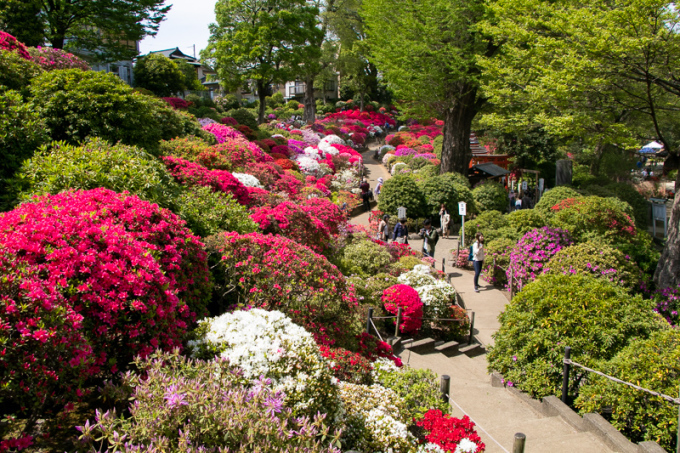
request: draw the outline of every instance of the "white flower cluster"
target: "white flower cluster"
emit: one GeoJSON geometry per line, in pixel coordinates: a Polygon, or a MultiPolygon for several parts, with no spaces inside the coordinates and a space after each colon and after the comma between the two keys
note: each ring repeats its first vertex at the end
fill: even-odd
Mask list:
{"type": "Polygon", "coordinates": [[[241,173],[232,173],[233,176],[241,182],[244,186],[249,187],[263,188],[259,180],[254,176],[249,174],[241,173]]]}
{"type": "Polygon", "coordinates": [[[339,137],[335,135],[329,135],[320,140],[318,144],[318,148],[322,151],[327,154],[337,155],[340,152],[335,147],[331,146],[335,144],[346,145],[345,141],[339,137]]]}
{"type": "Polygon", "coordinates": [[[374,381],[378,381],[380,376],[385,373],[387,374],[392,373],[396,373],[400,372],[400,368],[395,365],[393,361],[387,358],[379,358],[372,364],[374,369],[370,370],[374,381]]]}
{"type": "Polygon", "coordinates": [[[399,168],[403,167],[407,167],[407,164],[403,162],[398,162],[393,166],[391,170],[391,174],[394,176],[397,172],[399,168]]]}
{"type": "Polygon", "coordinates": [[[353,448],[362,451],[375,451],[399,453],[412,452],[416,445],[416,439],[407,431],[407,425],[410,421],[406,416],[403,400],[393,391],[377,384],[369,386],[340,382],[340,391],[344,412],[344,421],[346,428],[345,436],[351,440],[353,448]]]}
{"type": "Polygon", "coordinates": [[[306,155],[298,155],[292,158],[299,166],[301,170],[304,174],[317,176],[321,172],[321,168],[319,162],[313,158],[306,155]]]}
{"type": "Polygon", "coordinates": [[[425,265],[416,265],[413,270],[400,275],[398,278],[399,283],[408,285],[414,288],[420,297],[424,305],[424,311],[425,317],[445,317],[453,301],[456,293],[454,287],[442,280],[437,279],[431,275],[429,266],[425,265]]]}
{"type": "Polygon", "coordinates": [[[454,453],[476,453],[478,448],[477,444],[476,444],[472,441],[469,439],[465,438],[461,439],[461,440],[454,453]]]}
{"type": "Polygon", "coordinates": [[[425,443],[427,444],[420,445],[417,451],[417,453],[447,453],[441,447],[433,443],[425,443]]]}
{"type": "Polygon", "coordinates": [[[331,381],[332,376],[319,352],[312,335],[281,312],[253,309],[249,311],[237,311],[201,321],[199,328],[203,337],[187,343],[194,357],[208,358],[218,355],[229,360],[230,364],[242,369],[244,379],[252,384],[262,377],[271,379],[275,389],[283,391],[286,395],[286,405],[298,413],[314,413],[318,410],[327,411],[330,415],[336,412],[338,403],[337,388],[331,381]]]}
{"type": "Polygon", "coordinates": [[[321,154],[317,148],[309,146],[304,149],[304,155],[310,158],[312,158],[316,160],[320,160],[322,158],[321,154]]]}
{"type": "Polygon", "coordinates": [[[357,188],[360,182],[360,178],[358,172],[354,169],[346,169],[335,174],[335,179],[331,183],[331,187],[336,190],[351,190],[357,188]]]}

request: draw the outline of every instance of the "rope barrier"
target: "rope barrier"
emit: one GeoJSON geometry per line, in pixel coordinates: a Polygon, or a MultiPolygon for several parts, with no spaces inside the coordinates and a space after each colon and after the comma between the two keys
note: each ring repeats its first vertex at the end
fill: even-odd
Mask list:
{"type": "Polygon", "coordinates": [[[675,404],[680,405],[680,398],[674,398],[670,396],[650,390],[622,380],[605,374],[587,367],[581,364],[565,358],[562,362],[567,365],[572,365],[601,376],[615,382],[627,385],[638,390],[643,391],[652,395],[660,397],[666,400],[675,404]]]}
{"type": "Polygon", "coordinates": [[[380,340],[380,341],[384,341],[375,325],[373,322],[373,318],[370,319],[371,324],[373,327],[380,340]]]}
{"type": "Polygon", "coordinates": [[[477,422],[473,418],[457,403],[447,394],[446,396],[448,397],[450,402],[451,402],[465,415],[467,415],[470,420],[494,442],[501,449],[506,453],[511,453],[506,449],[477,422]]]}

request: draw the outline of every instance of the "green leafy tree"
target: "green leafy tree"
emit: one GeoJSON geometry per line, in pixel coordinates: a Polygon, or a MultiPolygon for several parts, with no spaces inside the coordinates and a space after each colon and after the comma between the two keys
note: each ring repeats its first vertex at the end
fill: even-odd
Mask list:
{"type": "Polygon", "coordinates": [[[444,118],[441,172],[455,171],[467,174],[471,153],[469,139],[472,121],[485,103],[479,92],[479,81],[480,71],[476,60],[479,55],[491,56],[497,52],[497,46],[478,31],[476,25],[486,13],[485,3],[481,1],[443,0],[416,1],[398,0],[364,0],[362,12],[366,25],[371,56],[378,69],[384,76],[396,97],[405,101],[406,112],[429,118],[435,112],[444,118]],[[385,20],[385,12],[390,12],[389,20],[385,20]]]}
{"type": "Polygon", "coordinates": [[[379,209],[384,212],[391,215],[396,215],[399,207],[405,207],[408,218],[418,218],[427,215],[427,207],[425,197],[421,189],[411,177],[404,175],[398,175],[385,181],[379,199],[379,209]]]}
{"type": "Polygon", "coordinates": [[[183,60],[176,60],[175,63],[180,71],[183,75],[183,81],[184,89],[189,90],[198,91],[202,91],[206,89],[202,84],[198,78],[196,67],[183,60]]]}
{"type": "Polygon", "coordinates": [[[247,80],[254,82],[259,98],[258,122],[263,123],[266,106],[266,98],[270,94],[270,84],[285,82],[299,74],[301,65],[308,54],[308,47],[322,32],[317,26],[318,8],[309,5],[303,0],[219,0],[215,8],[217,22],[210,25],[211,35],[209,46],[204,52],[204,57],[213,61],[222,82],[229,89],[241,88],[247,80]]]}
{"type": "MultiPolygon", "coordinates": [[[[159,54],[150,54],[139,59],[133,68],[134,74],[135,86],[146,89],[161,97],[167,97],[183,91],[187,88],[186,82],[187,76],[178,66],[175,62],[163,55],[159,54]]],[[[189,66],[186,62],[185,65],[189,66]]]]}
{"type": "Polygon", "coordinates": [[[0,21],[19,39],[27,44],[35,46],[48,43],[53,47],[61,49],[66,48],[79,52],[87,51],[98,60],[111,61],[128,59],[137,55],[136,41],[140,41],[146,36],[154,36],[171,6],[164,6],[164,0],[138,0],[132,1],[114,0],[3,0],[0,3],[0,21]]]}

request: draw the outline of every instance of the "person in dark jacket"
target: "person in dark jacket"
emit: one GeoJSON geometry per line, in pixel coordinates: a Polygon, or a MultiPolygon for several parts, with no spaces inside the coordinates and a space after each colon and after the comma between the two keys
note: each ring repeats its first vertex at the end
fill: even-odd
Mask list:
{"type": "Polygon", "coordinates": [[[406,225],[406,219],[401,218],[395,226],[393,233],[394,241],[400,243],[404,244],[408,244],[408,229],[406,225]]]}
{"type": "Polygon", "coordinates": [[[360,185],[362,201],[365,211],[366,212],[370,212],[370,202],[371,190],[370,185],[367,178],[364,178],[363,182],[360,185]]]}

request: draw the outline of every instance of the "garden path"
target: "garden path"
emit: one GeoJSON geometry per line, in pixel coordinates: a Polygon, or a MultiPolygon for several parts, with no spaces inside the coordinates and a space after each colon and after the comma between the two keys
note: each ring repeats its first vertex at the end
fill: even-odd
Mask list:
{"type": "MultiPolygon", "coordinates": [[[[486,445],[486,453],[508,453],[513,451],[514,433],[521,432],[527,435],[525,453],[571,453],[575,451],[582,453],[608,453],[613,451],[591,432],[578,432],[559,417],[547,417],[508,390],[491,386],[487,369],[486,354],[471,358],[464,354],[448,357],[440,353],[418,354],[405,349],[400,355],[404,363],[416,369],[429,369],[440,375],[447,375],[451,377],[450,396],[453,416],[460,417],[467,414],[477,425],[477,431],[486,445]]],[[[440,239],[435,251],[437,269],[441,269],[442,258],[446,259],[445,271],[467,309],[475,312],[475,337],[485,348],[493,344],[492,334],[500,328],[498,317],[509,301],[507,294],[480,280],[482,290],[478,293],[474,292],[473,272],[453,267],[451,250],[457,250],[458,236],[440,239]]],[[[381,163],[373,159],[374,149],[380,146],[374,142],[363,155],[365,170],[373,189],[379,176],[387,180],[390,176],[381,163]]],[[[352,218],[352,223],[368,226],[368,213],[363,213],[352,218]]],[[[410,240],[412,248],[422,250],[422,240],[410,240]]]]}

